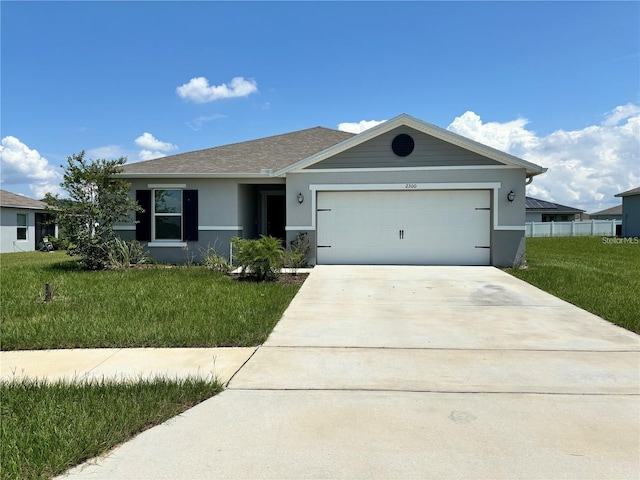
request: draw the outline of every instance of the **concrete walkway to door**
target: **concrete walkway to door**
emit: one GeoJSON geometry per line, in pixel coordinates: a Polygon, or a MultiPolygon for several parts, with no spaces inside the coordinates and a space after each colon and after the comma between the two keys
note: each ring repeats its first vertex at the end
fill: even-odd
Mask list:
{"type": "Polygon", "coordinates": [[[640,337],[558,299],[492,267],[376,267],[316,266],[269,338],[231,380],[226,391],[162,425],[145,432],[106,456],[70,471],[69,478],[414,478],[640,478],[640,337]]]}

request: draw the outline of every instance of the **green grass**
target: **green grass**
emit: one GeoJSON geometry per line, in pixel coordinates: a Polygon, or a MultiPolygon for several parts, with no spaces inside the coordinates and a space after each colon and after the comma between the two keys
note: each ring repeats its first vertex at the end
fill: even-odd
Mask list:
{"type": "Polygon", "coordinates": [[[633,332],[640,333],[640,243],[609,243],[616,240],[599,237],[567,237],[565,238],[527,238],[526,243],[527,268],[507,270],[513,275],[563,299],[633,332]]]}
{"type": "Polygon", "coordinates": [[[0,254],[1,305],[2,319],[2,350],[96,347],[174,347],[251,346],[263,343],[298,290],[300,285],[268,283],[241,282],[203,268],[158,267],[123,271],[83,271],[78,269],[75,262],[63,252],[45,252],[0,254]],[[48,303],[43,302],[46,282],[52,285],[54,299],[48,303]]]}
{"type": "Polygon", "coordinates": [[[61,474],[69,468],[106,451],[146,429],[178,414],[221,391],[221,384],[212,381],[196,380],[171,381],[162,379],[129,384],[116,384],[105,382],[75,384],[28,381],[0,385],[2,421],[0,427],[1,478],[21,480],[47,478],[61,474]]]}

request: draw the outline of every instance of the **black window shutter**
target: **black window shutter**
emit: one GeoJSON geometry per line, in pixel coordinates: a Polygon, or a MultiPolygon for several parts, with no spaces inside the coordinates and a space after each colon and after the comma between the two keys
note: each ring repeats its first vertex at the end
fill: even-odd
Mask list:
{"type": "Polygon", "coordinates": [[[142,212],[136,212],[136,240],[141,241],[151,241],[151,200],[152,194],[151,190],[136,190],[136,200],[143,210],[142,212]]]}
{"type": "Polygon", "coordinates": [[[184,227],[183,230],[183,241],[198,241],[198,190],[183,190],[184,227]]]}

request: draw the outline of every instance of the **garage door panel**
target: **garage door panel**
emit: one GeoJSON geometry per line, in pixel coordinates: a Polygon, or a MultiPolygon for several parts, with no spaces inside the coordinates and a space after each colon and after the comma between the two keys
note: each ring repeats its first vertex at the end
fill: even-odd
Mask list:
{"type": "Polygon", "coordinates": [[[490,263],[490,252],[488,248],[490,239],[490,196],[488,191],[398,191],[318,192],[317,203],[317,225],[318,263],[333,264],[456,264],[485,265],[490,263]]]}

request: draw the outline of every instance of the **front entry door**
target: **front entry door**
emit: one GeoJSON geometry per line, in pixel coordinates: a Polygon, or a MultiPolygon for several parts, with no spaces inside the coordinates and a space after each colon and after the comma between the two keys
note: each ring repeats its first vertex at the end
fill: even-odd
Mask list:
{"type": "Polygon", "coordinates": [[[285,240],[286,236],[285,232],[286,218],[285,195],[266,195],[266,235],[285,240]]]}

